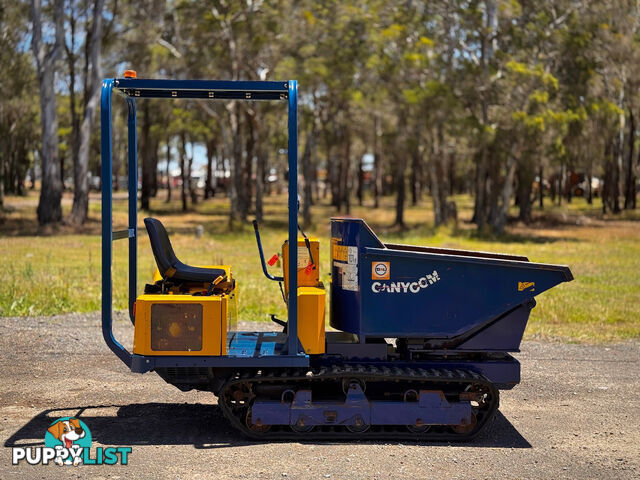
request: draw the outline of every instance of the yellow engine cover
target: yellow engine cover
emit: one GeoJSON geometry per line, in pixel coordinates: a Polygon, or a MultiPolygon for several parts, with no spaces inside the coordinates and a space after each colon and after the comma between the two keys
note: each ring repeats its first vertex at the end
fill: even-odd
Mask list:
{"type": "MultiPolygon", "coordinates": [[[[298,275],[297,279],[298,283],[298,287],[317,287],[319,283],[319,242],[317,238],[310,237],[309,239],[311,252],[316,268],[307,270],[310,260],[309,253],[303,237],[298,237],[298,254],[297,269],[298,275]]],[[[285,241],[282,247],[283,267],[283,272],[285,288],[285,295],[288,295],[289,287],[288,270],[289,260],[288,241],[285,241]]]]}
{"type": "Polygon", "coordinates": [[[320,354],[325,353],[325,299],[326,293],[324,288],[312,287],[298,287],[298,337],[306,354],[320,354]]]}
{"type": "Polygon", "coordinates": [[[225,295],[199,296],[185,295],[144,294],[137,298],[135,306],[135,327],[133,353],[143,355],[202,355],[217,356],[226,354],[227,320],[229,297],[225,295]]]}

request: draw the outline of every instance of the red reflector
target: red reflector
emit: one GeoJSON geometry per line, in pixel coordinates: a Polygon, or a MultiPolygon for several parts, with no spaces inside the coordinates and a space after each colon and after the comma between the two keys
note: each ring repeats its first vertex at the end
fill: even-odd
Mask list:
{"type": "Polygon", "coordinates": [[[135,319],[136,313],[136,302],[134,302],[133,305],[132,310],[132,314],[135,319]]]}
{"type": "Polygon", "coordinates": [[[313,264],[311,263],[309,263],[305,269],[305,273],[306,275],[310,275],[312,271],[313,267],[313,264]]]}
{"type": "Polygon", "coordinates": [[[276,254],[274,254],[268,261],[269,266],[273,266],[277,261],[278,259],[278,255],[276,254]]]}

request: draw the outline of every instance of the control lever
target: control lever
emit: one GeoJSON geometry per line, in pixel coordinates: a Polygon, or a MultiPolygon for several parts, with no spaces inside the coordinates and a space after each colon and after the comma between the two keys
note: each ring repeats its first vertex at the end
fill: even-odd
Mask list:
{"type": "Polygon", "coordinates": [[[313,257],[311,250],[310,242],[307,236],[303,230],[302,229],[299,222],[297,226],[304,239],[305,245],[309,254],[310,262],[310,264],[312,268],[312,270],[316,270],[316,264],[313,257]]]}
{"type": "Polygon", "coordinates": [[[258,226],[257,220],[253,220],[252,224],[254,228],[258,249],[260,257],[262,269],[265,276],[270,280],[281,282],[284,281],[284,277],[276,276],[269,273],[266,264],[263,250],[260,236],[258,226]]]}
{"type": "Polygon", "coordinates": [[[270,314],[270,317],[273,322],[283,327],[284,328],[283,332],[286,333],[287,331],[287,321],[282,320],[277,318],[275,314],[270,314]]]}

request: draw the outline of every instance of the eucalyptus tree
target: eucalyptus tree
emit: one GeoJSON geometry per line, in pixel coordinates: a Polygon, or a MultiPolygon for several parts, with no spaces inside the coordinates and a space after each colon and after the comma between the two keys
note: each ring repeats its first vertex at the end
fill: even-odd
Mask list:
{"type": "MultiPolygon", "coordinates": [[[[71,0],[66,10],[68,34],[64,42],[68,66],[70,112],[72,125],[72,152],[74,171],[74,194],[72,210],[68,220],[71,224],[80,225],[87,221],[89,198],[89,182],[88,178],[90,143],[95,113],[98,106],[102,76],[101,59],[101,49],[103,32],[102,19],[105,0],[94,0],[92,8],[88,8],[87,2],[71,0]],[[76,105],[76,75],[77,63],[81,57],[83,61],[81,79],[82,83],[80,112],[76,105]],[[79,25],[83,32],[76,32],[79,25]]],[[[111,14],[113,19],[117,12],[113,11],[111,14]]]]}
{"type": "Polygon", "coordinates": [[[3,207],[5,192],[22,195],[26,193],[25,180],[27,170],[31,168],[33,185],[34,154],[39,142],[37,129],[38,119],[38,102],[34,92],[37,88],[36,74],[30,52],[20,47],[28,38],[28,15],[19,4],[6,4],[0,11],[0,90],[6,94],[0,105],[0,175],[0,212],[3,207]]]}
{"type": "MultiPolygon", "coordinates": [[[[271,15],[275,15],[275,7],[269,2],[258,0],[243,2],[221,0],[207,4],[189,1],[176,1],[176,11],[183,38],[198,38],[197,44],[184,44],[184,61],[187,73],[195,77],[224,78],[232,80],[253,80],[269,78],[272,71],[271,65],[261,63],[265,52],[272,48],[268,41],[274,37],[266,32],[274,26],[271,15]],[[193,23],[192,18],[199,18],[193,23]]],[[[252,116],[257,112],[240,101],[225,102],[223,107],[212,106],[204,103],[199,106],[216,119],[223,132],[225,156],[231,158],[230,213],[230,223],[247,220],[252,203],[251,179],[252,175],[253,155],[245,155],[247,146],[251,146],[255,140],[251,129],[254,122],[252,116]]]]}
{"type": "Polygon", "coordinates": [[[58,123],[56,107],[55,76],[58,61],[62,53],[64,39],[63,20],[63,0],[54,0],[51,16],[45,15],[41,0],[30,0],[30,10],[32,25],[31,47],[34,55],[38,77],[40,100],[42,138],[40,155],[42,170],[42,178],[40,196],[37,211],[39,225],[57,224],[62,218],[61,200],[63,186],[59,175],[58,150],[58,123]],[[46,30],[54,33],[53,38],[49,41],[42,35],[46,30]]]}
{"type": "MultiPolygon", "coordinates": [[[[167,75],[165,68],[172,65],[171,60],[174,54],[171,44],[166,40],[167,32],[167,14],[171,7],[166,0],[142,0],[134,3],[121,5],[120,28],[119,36],[112,48],[120,49],[118,58],[113,59],[114,66],[118,71],[127,68],[136,70],[139,77],[148,78],[167,75]]],[[[155,195],[157,183],[158,150],[161,142],[165,140],[161,125],[163,117],[171,107],[168,103],[144,99],[138,102],[138,111],[140,128],[138,141],[140,152],[141,176],[141,191],[140,196],[141,208],[147,211],[150,207],[150,199],[155,195]]]]}

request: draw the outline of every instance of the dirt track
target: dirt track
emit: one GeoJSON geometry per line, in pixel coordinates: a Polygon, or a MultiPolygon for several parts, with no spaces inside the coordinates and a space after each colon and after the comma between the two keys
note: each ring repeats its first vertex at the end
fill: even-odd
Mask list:
{"type": "MultiPolygon", "coordinates": [[[[2,389],[0,396],[2,454],[0,458],[0,478],[202,478],[331,478],[335,479],[368,478],[640,478],[640,343],[629,343],[605,346],[587,346],[525,341],[521,355],[523,383],[512,391],[502,393],[500,413],[486,432],[472,444],[355,443],[277,443],[257,444],[247,442],[228,426],[210,393],[181,393],[154,374],[134,375],[106,348],[100,335],[98,314],[29,318],[0,318],[0,366],[2,389]],[[133,447],[129,466],[90,466],[74,467],[11,465],[11,446],[42,445],[46,427],[57,417],[79,414],[92,431],[95,445],[133,447]]],[[[121,316],[116,320],[116,335],[126,346],[131,344],[132,329],[121,316]]]]}

